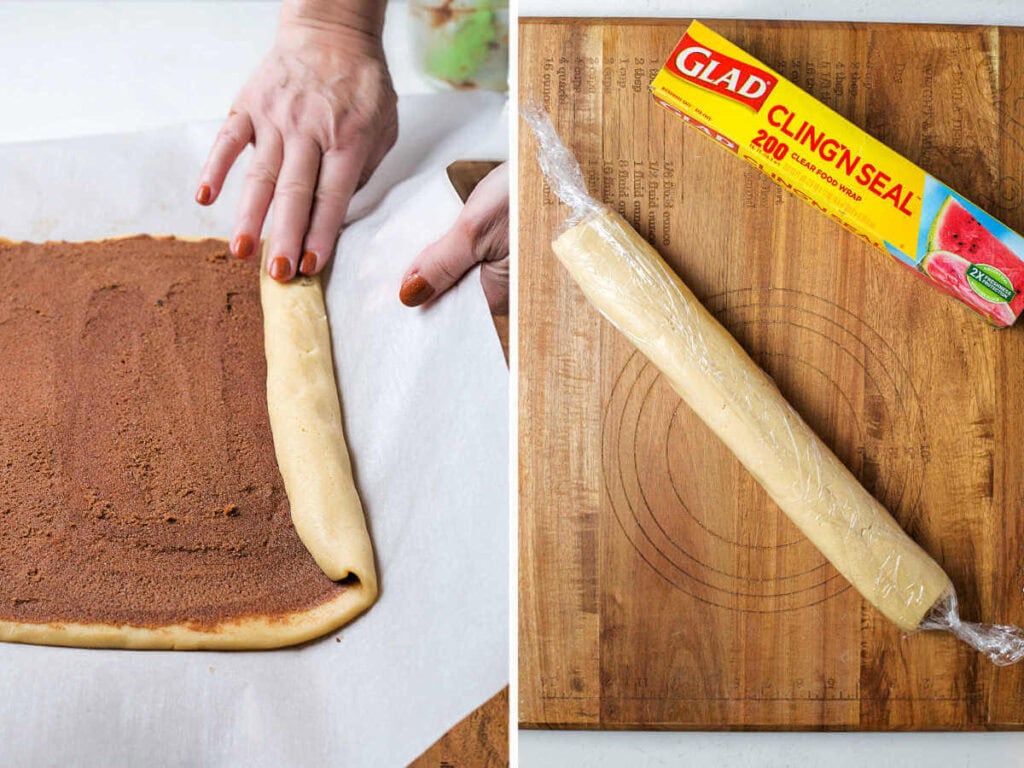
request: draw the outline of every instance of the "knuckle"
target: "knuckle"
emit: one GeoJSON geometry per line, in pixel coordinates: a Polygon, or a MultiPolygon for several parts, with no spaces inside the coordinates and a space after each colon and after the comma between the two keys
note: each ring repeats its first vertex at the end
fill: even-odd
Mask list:
{"type": "Polygon", "coordinates": [[[220,129],[217,137],[217,141],[224,144],[233,145],[241,144],[245,142],[242,132],[236,127],[226,125],[220,129]]]}
{"type": "Polygon", "coordinates": [[[334,211],[347,205],[348,197],[344,190],[331,186],[319,185],[315,194],[315,200],[318,205],[326,209],[334,211]]]}
{"type": "Polygon", "coordinates": [[[480,217],[467,212],[463,208],[463,214],[458,219],[454,227],[455,233],[459,240],[468,250],[475,250],[477,244],[480,240],[486,226],[480,217]]]}
{"type": "Polygon", "coordinates": [[[460,220],[458,225],[461,229],[462,235],[472,251],[477,261],[491,261],[505,255],[499,252],[504,248],[507,252],[508,244],[508,228],[506,222],[492,211],[468,211],[464,208],[464,213],[460,220]]]}
{"type": "Polygon", "coordinates": [[[436,268],[443,280],[449,283],[456,283],[463,273],[458,268],[458,264],[454,258],[447,257],[439,260],[436,264],[436,268]]]}
{"type": "Polygon", "coordinates": [[[463,248],[445,248],[433,251],[433,266],[442,279],[449,283],[455,283],[472,264],[473,258],[463,248]]]}
{"type": "Polygon", "coordinates": [[[377,121],[370,115],[363,113],[355,113],[349,123],[350,128],[353,135],[360,138],[367,138],[375,136],[378,132],[380,127],[377,121]]]}
{"type": "Polygon", "coordinates": [[[286,179],[280,181],[277,186],[276,194],[285,197],[299,199],[308,199],[312,197],[313,193],[313,188],[310,182],[298,179],[286,179]]]}
{"type": "Polygon", "coordinates": [[[245,177],[247,181],[260,184],[268,184],[272,186],[276,185],[277,181],[277,169],[265,161],[254,161],[249,167],[245,177]]]}

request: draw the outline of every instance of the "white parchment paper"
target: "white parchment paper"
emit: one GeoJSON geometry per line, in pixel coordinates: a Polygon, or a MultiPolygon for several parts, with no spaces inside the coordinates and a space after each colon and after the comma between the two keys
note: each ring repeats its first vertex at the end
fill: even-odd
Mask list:
{"type": "MultiPolygon", "coordinates": [[[[0,644],[0,765],[331,766],[403,766],[507,683],[508,568],[507,370],[475,273],[429,309],[409,310],[396,301],[399,282],[412,256],[449,226],[461,206],[443,171],[450,160],[506,157],[507,116],[503,99],[489,94],[447,94],[403,98],[399,144],[354,202],[326,289],[348,441],[378,560],[382,594],[375,608],[337,634],[296,649],[253,653],[99,651],[0,644]]],[[[145,133],[0,146],[0,236],[15,239],[88,239],[141,232],[229,238],[248,150],[215,207],[203,209],[192,201],[197,174],[218,125],[204,123],[145,133]]]]}

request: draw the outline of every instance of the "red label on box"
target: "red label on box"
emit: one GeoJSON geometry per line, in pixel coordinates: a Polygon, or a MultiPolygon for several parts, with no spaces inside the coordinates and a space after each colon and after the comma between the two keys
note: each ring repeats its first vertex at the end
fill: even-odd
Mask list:
{"type": "Polygon", "coordinates": [[[666,64],[666,68],[676,76],[745,105],[758,113],[778,81],[773,74],[715,51],[696,41],[687,33],[679,42],[666,64]]]}

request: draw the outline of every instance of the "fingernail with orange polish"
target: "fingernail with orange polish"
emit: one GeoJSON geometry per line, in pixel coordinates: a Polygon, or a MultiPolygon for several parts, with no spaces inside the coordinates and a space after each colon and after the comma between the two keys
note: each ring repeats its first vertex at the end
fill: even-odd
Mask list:
{"type": "Polygon", "coordinates": [[[317,255],[312,252],[306,252],[302,257],[299,270],[302,274],[307,275],[313,274],[316,268],[318,260],[317,255]]]}
{"type": "Polygon", "coordinates": [[[401,302],[407,306],[412,307],[421,305],[434,295],[435,290],[422,276],[414,272],[407,275],[404,279],[401,286],[399,296],[401,302]]]}
{"type": "Polygon", "coordinates": [[[254,247],[254,243],[252,238],[245,234],[241,234],[236,237],[232,247],[232,250],[235,256],[240,259],[246,259],[253,253],[254,247]]]}
{"type": "Polygon", "coordinates": [[[202,205],[206,205],[210,203],[212,195],[210,187],[205,184],[201,184],[196,193],[195,198],[198,203],[202,205]]]}
{"type": "Polygon", "coordinates": [[[290,276],[290,265],[288,259],[283,256],[278,256],[273,259],[269,269],[269,273],[272,278],[280,281],[287,280],[290,276]]]}

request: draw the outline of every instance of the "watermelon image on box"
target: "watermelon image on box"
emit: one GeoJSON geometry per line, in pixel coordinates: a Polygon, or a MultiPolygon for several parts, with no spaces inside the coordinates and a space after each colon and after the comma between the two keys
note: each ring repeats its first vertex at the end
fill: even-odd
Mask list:
{"type": "MultiPolygon", "coordinates": [[[[983,297],[978,290],[987,290],[985,285],[972,278],[976,273],[971,271],[980,268],[953,252],[942,250],[936,250],[926,255],[922,263],[922,268],[938,287],[963,302],[995,324],[1001,326],[1009,326],[1016,320],[1016,314],[1005,301],[991,301],[983,297]]],[[[985,272],[981,272],[986,277],[997,280],[985,272]]]]}
{"type": "Polygon", "coordinates": [[[949,292],[998,325],[1011,325],[1024,307],[1024,293],[1015,290],[1013,286],[1024,284],[1024,262],[1009,248],[985,228],[955,197],[951,196],[946,199],[935,218],[929,233],[927,254],[922,263],[922,268],[949,292]]]}

